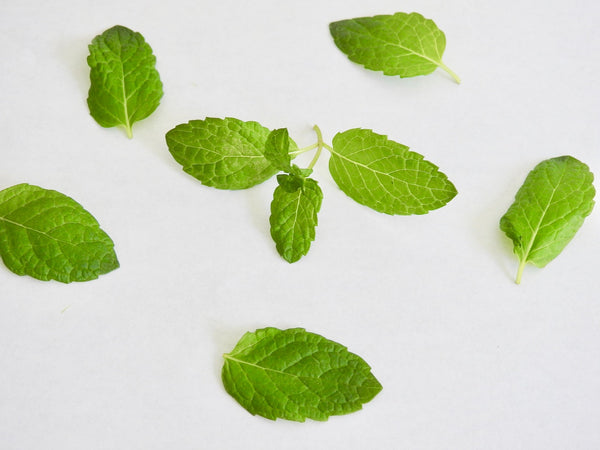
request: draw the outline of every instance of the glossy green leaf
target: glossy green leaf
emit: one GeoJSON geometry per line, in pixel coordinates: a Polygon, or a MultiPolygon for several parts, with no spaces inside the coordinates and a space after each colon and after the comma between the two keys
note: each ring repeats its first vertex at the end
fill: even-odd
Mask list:
{"type": "Polygon", "coordinates": [[[546,160],[537,165],[528,175],[516,195],[514,202],[500,220],[500,229],[513,241],[514,251],[520,262],[516,280],[519,284],[525,264],[530,262],[539,267],[543,267],[561,253],[565,246],[569,243],[593,209],[595,192],[593,184],[593,176],[587,165],[570,156],[563,156],[546,160]]]}
{"type": "Polygon", "coordinates": [[[287,261],[291,263],[296,262],[309,251],[312,242],[315,238],[315,228],[318,224],[317,215],[320,209],[323,197],[322,192],[316,181],[309,178],[303,178],[293,175],[278,175],[279,186],[275,189],[271,206],[270,224],[271,228],[271,235],[276,244],[277,251],[287,261]]]}
{"type": "Polygon", "coordinates": [[[100,227],[96,219],[77,202],[61,193],[26,184],[20,184],[0,191],[0,254],[7,267],[18,275],[28,275],[41,280],[56,280],[65,283],[92,280],[119,267],[112,240],[100,227]]]}
{"type": "Polygon", "coordinates": [[[365,17],[339,21],[330,24],[330,32],[338,48],[347,55],[349,59],[371,70],[381,71],[386,75],[397,75],[401,77],[410,77],[429,74],[439,67],[443,68],[459,83],[461,79],[442,62],[442,58],[446,44],[446,39],[444,34],[431,19],[427,19],[417,13],[396,13],[392,15],[379,15],[372,17],[365,17]]]}
{"type": "Polygon", "coordinates": [[[156,60],[151,48],[145,41],[141,34],[122,26],[114,26],[94,38],[89,48],[90,53],[87,59],[90,70],[91,84],[87,101],[92,116],[102,127],[124,126],[129,137],[133,137],[131,128],[134,123],[147,117],[157,108],[163,93],[161,80],[155,66],[156,60]]]}
{"type": "Polygon", "coordinates": [[[434,164],[423,159],[422,155],[411,151],[405,146],[390,140],[386,136],[377,134],[370,130],[362,129],[352,129],[338,134],[334,137],[329,167],[333,179],[345,193],[359,203],[386,214],[423,214],[446,205],[457,193],[456,188],[434,164]]]}
{"type": "Polygon", "coordinates": [[[374,398],[383,388],[372,374],[370,368],[362,358],[348,351],[346,347],[300,328],[281,330],[274,328],[266,328],[246,333],[231,352],[224,355],[225,362],[222,371],[223,384],[228,393],[253,415],[259,415],[272,420],[279,418],[303,422],[307,418],[322,421],[333,415],[347,414],[361,409],[363,404],[374,398]]]}
{"type": "MultiPolygon", "coordinates": [[[[264,156],[265,148],[270,131],[256,122],[246,122],[233,118],[207,118],[203,120],[195,120],[177,126],[166,134],[166,141],[170,152],[176,161],[183,166],[183,170],[199,180],[205,185],[223,189],[245,189],[263,182],[281,170],[264,156]]],[[[296,144],[289,138],[289,151],[297,150],[296,144]]]]}

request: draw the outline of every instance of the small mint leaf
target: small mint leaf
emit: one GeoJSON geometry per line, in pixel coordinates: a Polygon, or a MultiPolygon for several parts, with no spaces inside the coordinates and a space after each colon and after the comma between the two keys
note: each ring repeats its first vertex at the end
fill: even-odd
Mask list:
{"type": "Polygon", "coordinates": [[[392,15],[379,15],[372,17],[363,17],[335,22],[330,24],[329,29],[336,45],[352,61],[362,65],[369,70],[381,71],[386,75],[405,77],[411,77],[430,74],[438,67],[442,68],[452,76],[456,82],[460,84],[460,78],[441,61],[446,45],[445,35],[432,20],[424,18],[421,14],[415,13],[410,14],[398,12],[392,15]]]}
{"type": "Polygon", "coordinates": [[[272,131],[268,136],[266,141],[264,154],[266,159],[270,161],[272,165],[282,171],[289,172],[291,169],[291,158],[289,154],[289,137],[288,130],[284,128],[285,129],[277,129],[272,131]]]}
{"type": "Polygon", "coordinates": [[[500,220],[500,229],[513,241],[515,253],[519,259],[520,264],[516,280],[519,284],[525,263],[530,262],[539,267],[543,267],[558,256],[575,235],[593,208],[595,192],[593,184],[593,176],[587,165],[570,156],[563,156],[542,161],[529,173],[515,197],[515,201],[500,220]]]}
{"type": "Polygon", "coordinates": [[[124,126],[130,139],[132,135],[131,127],[134,123],[147,117],[158,107],[163,91],[159,75],[155,67],[156,60],[151,48],[145,41],[141,34],[122,26],[115,26],[94,38],[89,48],[90,53],[87,59],[90,70],[91,83],[87,102],[92,116],[102,127],[124,126]]]}
{"type": "Polygon", "coordinates": [[[277,175],[279,186],[275,189],[271,206],[271,214],[270,218],[271,234],[279,254],[287,261],[291,263],[296,262],[309,251],[311,243],[315,237],[315,228],[318,223],[317,215],[321,206],[323,195],[316,181],[309,178],[303,178],[292,175],[277,175]]]}

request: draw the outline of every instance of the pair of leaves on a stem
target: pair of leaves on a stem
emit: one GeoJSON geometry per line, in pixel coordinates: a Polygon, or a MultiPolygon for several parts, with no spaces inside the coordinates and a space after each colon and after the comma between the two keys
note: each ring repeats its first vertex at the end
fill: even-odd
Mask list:
{"type": "Polygon", "coordinates": [[[264,328],[245,334],[230,353],[224,355],[224,364],[222,370],[222,381],[227,392],[252,414],[274,420],[278,418],[303,422],[306,418],[322,421],[333,415],[347,414],[361,409],[363,404],[373,399],[383,388],[371,372],[369,365],[361,358],[340,344],[300,328],[281,330],[274,328],[264,328]]]}
{"type": "Polygon", "coordinates": [[[542,161],[529,173],[524,183],[517,193],[513,203],[500,221],[500,229],[513,241],[514,251],[520,261],[515,283],[520,283],[525,264],[529,262],[539,267],[543,267],[560,254],[574,236],[593,209],[595,192],[593,184],[593,176],[587,165],[570,156],[563,156],[542,161]]]}
{"type": "MultiPolygon", "coordinates": [[[[286,172],[278,177],[278,183],[271,206],[271,233],[280,255],[289,262],[294,262],[307,253],[315,234],[314,230],[323,195],[316,181],[309,177],[314,162],[305,170],[291,164],[292,157],[302,152],[283,129],[271,132],[256,122],[245,122],[232,118],[208,118],[179,125],[166,134],[167,144],[172,155],[185,171],[206,185],[221,189],[245,189],[263,182],[279,172],[286,172]]],[[[323,142],[317,127],[318,143],[308,148],[317,148],[316,158],[324,147],[330,152],[329,168],[332,177],[342,191],[359,203],[386,214],[423,214],[443,206],[458,193],[454,186],[436,166],[408,148],[370,130],[352,129],[336,134],[331,147],[323,142]]]]}
{"type": "Polygon", "coordinates": [[[95,218],[73,199],[58,192],[27,184],[20,184],[0,191],[0,255],[8,268],[19,275],[28,275],[41,280],[55,280],[66,283],[74,281],[88,281],[119,267],[112,240],[100,227],[95,218]]]}

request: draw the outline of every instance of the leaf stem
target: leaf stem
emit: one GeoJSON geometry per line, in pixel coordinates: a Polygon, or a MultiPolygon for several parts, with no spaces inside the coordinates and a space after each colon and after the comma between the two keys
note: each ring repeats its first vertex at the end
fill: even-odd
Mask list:
{"type": "Polygon", "coordinates": [[[317,136],[317,142],[316,144],[317,150],[313,158],[308,167],[311,171],[318,160],[322,152],[323,146],[325,145],[323,141],[322,134],[320,128],[316,125],[315,124],[313,128],[317,136]]]}
{"type": "Polygon", "coordinates": [[[316,143],[306,147],[300,148],[298,150],[290,152],[288,153],[291,155],[297,156],[298,155],[309,151],[314,149],[318,147],[318,143],[316,143]]]}
{"type": "Polygon", "coordinates": [[[462,82],[461,81],[460,77],[447,66],[442,62],[440,62],[440,67],[444,70],[449,74],[450,74],[457,84],[459,84],[462,82]]]}
{"type": "Polygon", "coordinates": [[[128,120],[128,122],[125,126],[126,132],[129,139],[132,139],[133,135],[132,134],[132,128],[128,120]]]}
{"type": "Polygon", "coordinates": [[[526,260],[524,258],[522,261],[521,259],[518,269],[516,279],[516,284],[520,284],[524,268],[526,264],[526,260]]]}

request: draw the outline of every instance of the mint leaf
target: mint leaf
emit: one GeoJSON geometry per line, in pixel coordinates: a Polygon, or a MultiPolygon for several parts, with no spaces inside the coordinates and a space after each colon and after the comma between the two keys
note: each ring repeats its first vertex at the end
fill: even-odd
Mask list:
{"type": "MultiPolygon", "coordinates": [[[[267,138],[271,131],[256,122],[246,122],[233,118],[207,118],[203,120],[195,120],[177,126],[166,134],[166,141],[170,152],[176,161],[183,166],[183,170],[199,180],[205,185],[223,189],[245,189],[261,183],[280,171],[264,154],[267,138]]],[[[289,143],[290,150],[298,150],[296,145],[290,138],[289,143]]]]}
{"type": "Polygon", "coordinates": [[[316,181],[309,178],[305,179],[294,175],[279,175],[277,178],[279,185],[274,192],[271,207],[270,223],[271,227],[271,235],[276,244],[277,251],[284,259],[290,263],[296,262],[309,251],[311,243],[315,237],[315,228],[318,224],[317,215],[321,206],[323,195],[316,181]]]}
{"type": "Polygon", "coordinates": [[[287,129],[276,129],[269,134],[266,140],[264,154],[266,159],[270,161],[273,165],[281,171],[291,172],[291,157],[289,154],[289,135],[287,129]]]}
{"type": "Polygon", "coordinates": [[[360,409],[381,391],[381,385],[371,373],[371,369],[363,359],[348,351],[346,347],[300,328],[281,330],[274,328],[264,328],[244,335],[230,353],[224,355],[225,362],[222,371],[222,378],[225,390],[253,415],[259,415],[272,420],[279,418],[303,422],[307,418],[324,421],[330,416],[350,413],[360,409]]]}
{"type": "Polygon", "coordinates": [[[134,123],[147,117],[158,107],[163,91],[159,75],[155,68],[156,59],[151,48],[145,41],[141,34],[122,26],[114,26],[94,38],[89,48],[90,53],[87,59],[90,70],[91,84],[87,102],[92,116],[102,127],[112,127],[121,125],[125,127],[128,137],[133,137],[131,128],[134,123]]]}
{"type": "Polygon", "coordinates": [[[66,283],[74,281],[87,281],[118,268],[119,264],[113,248],[114,244],[107,234],[101,230],[95,218],[74,200],[58,192],[27,184],[20,184],[0,191],[0,254],[7,267],[18,275],[28,275],[41,280],[55,280],[66,283]]]}
{"type": "Polygon", "coordinates": [[[500,229],[513,241],[514,251],[520,262],[516,282],[520,283],[525,263],[530,262],[539,267],[543,267],[557,256],[574,236],[594,207],[595,190],[593,184],[593,175],[589,170],[587,165],[570,156],[562,156],[542,161],[529,173],[516,195],[514,202],[500,220],[500,229]]]}
{"type": "Polygon", "coordinates": [[[408,147],[390,140],[386,136],[377,134],[370,130],[362,129],[353,129],[337,134],[334,138],[329,167],[332,176],[337,184],[345,193],[356,201],[377,211],[389,214],[423,214],[443,206],[451,200],[457,193],[456,189],[443,173],[439,172],[437,166],[423,159],[422,155],[409,151],[408,147]]]}
{"type": "Polygon", "coordinates": [[[437,67],[441,67],[453,77],[456,82],[460,83],[460,78],[441,61],[446,44],[445,35],[432,20],[428,19],[417,13],[408,14],[399,12],[392,15],[379,15],[372,17],[365,17],[339,21],[329,24],[330,32],[338,48],[347,55],[350,60],[359,64],[370,70],[381,71],[386,75],[397,75],[401,77],[410,77],[432,73],[437,67]]]}

